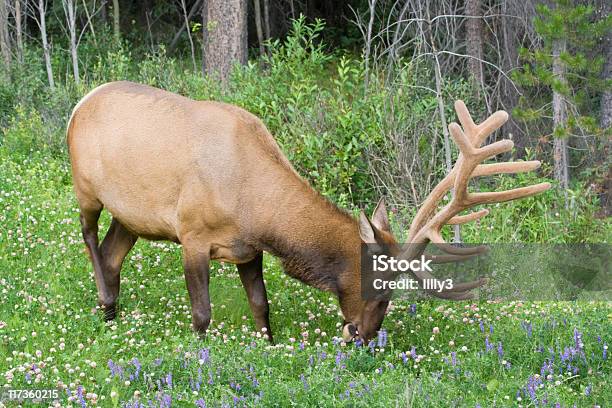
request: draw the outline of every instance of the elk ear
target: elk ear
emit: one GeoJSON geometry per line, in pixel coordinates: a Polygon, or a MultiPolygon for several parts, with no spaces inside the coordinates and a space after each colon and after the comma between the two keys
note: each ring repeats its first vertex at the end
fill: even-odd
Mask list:
{"type": "Polygon", "coordinates": [[[362,209],[359,218],[359,233],[362,241],[367,244],[373,244],[377,243],[376,241],[374,227],[370,222],[365,214],[362,209]]]}
{"type": "Polygon", "coordinates": [[[372,218],[372,224],[378,229],[386,232],[390,232],[390,226],[388,218],[388,214],[385,205],[384,198],[381,198],[378,203],[373,213],[372,218]]]}

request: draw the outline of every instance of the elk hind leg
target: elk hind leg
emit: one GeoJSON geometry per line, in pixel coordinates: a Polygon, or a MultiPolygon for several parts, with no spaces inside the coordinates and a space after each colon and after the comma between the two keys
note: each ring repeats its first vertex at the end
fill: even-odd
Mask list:
{"type": "Polygon", "coordinates": [[[102,257],[98,245],[99,241],[98,236],[98,220],[103,207],[97,200],[79,200],[80,210],[80,220],[83,238],[93,267],[95,280],[98,291],[98,300],[99,304],[103,304],[105,300],[109,298],[109,292],[104,279],[104,271],[102,257]]]}

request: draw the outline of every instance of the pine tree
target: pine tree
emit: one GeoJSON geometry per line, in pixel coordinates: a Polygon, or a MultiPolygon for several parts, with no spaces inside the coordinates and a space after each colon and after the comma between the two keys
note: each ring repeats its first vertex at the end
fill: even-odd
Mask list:
{"type": "MultiPolygon", "coordinates": [[[[583,5],[574,5],[569,0],[555,0],[552,7],[540,4],[537,8],[538,15],[534,20],[534,26],[542,41],[541,49],[520,49],[520,56],[524,62],[522,69],[514,73],[514,79],[528,91],[522,96],[514,113],[516,117],[527,122],[538,122],[544,126],[543,130],[553,138],[553,156],[555,177],[562,188],[568,188],[570,179],[568,147],[573,136],[600,136],[604,132],[599,127],[596,119],[597,111],[597,100],[605,89],[609,89],[611,81],[601,80],[603,58],[599,55],[592,55],[591,50],[596,49],[596,43],[610,27],[611,19],[609,15],[598,21],[593,21],[593,7],[583,5]]],[[[589,145],[592,150],[604,139],[600,137],[589,145]]]]}

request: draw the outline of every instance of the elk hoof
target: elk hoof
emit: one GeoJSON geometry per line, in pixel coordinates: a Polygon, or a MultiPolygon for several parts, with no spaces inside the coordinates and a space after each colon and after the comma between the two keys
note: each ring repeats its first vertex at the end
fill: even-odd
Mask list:
{"type": "Polygon", "coordinates": [[[101,310],[103,311],[104,315],[104,320],[106,321],[110,321],[115,319],[116,315],[116,304],[114,303],[112,304],[104,305],[103,303],[101,306],[101,310]]]}

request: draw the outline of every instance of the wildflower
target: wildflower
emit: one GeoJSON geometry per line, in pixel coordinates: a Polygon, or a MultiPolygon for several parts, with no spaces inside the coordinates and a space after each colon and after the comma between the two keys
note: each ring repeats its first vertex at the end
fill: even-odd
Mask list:
{"type": "Polygon", "coordinates": [[[300,376],[300,380],[301,380],[303,384],[304,390],[308,390],[309,387],[305,377],[304,374],[301,374],[300,376]]]}
{"type": "Polygon", "coordinates": [[[387,342],[387,334],[386,330],[380,330],[378,333],[378,339],[377,344],[379,348],[382,348],[386,346],[387,342]]]}
{"type": "Polygon", "coordinates": [[[490,343],[489,338],[487,335],[485,339],[485,344],[486,350],[487,352],[493,349],[493,347],[494,347],[492,343],[490,343]]]}

